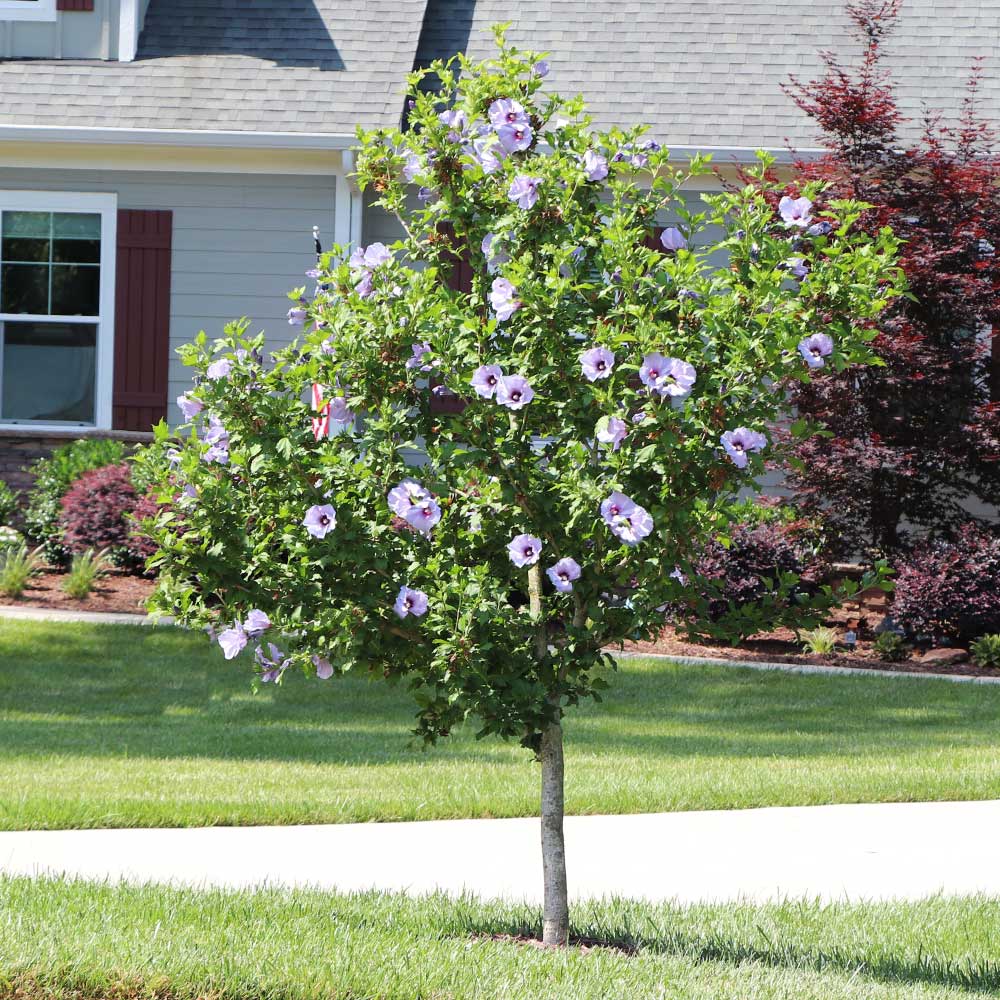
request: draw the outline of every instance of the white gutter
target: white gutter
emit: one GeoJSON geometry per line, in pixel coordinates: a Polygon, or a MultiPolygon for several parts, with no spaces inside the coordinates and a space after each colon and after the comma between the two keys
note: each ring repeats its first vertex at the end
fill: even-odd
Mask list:
{"type": "Polygon", "coordinates": [[[0,124],[0,141],[71,143],[98,145],[155,145],[197,148],[236,149],[334,150],[346,150],[357,144],[356,135],[350,134],[164,129],[6,125],[0,124]]]}

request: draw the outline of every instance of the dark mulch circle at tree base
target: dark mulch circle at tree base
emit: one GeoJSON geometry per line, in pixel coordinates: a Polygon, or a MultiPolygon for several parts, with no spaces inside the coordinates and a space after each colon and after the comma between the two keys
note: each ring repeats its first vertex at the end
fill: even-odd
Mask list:
{"type": "Polygon", "coordinates": [[[74,599],[65,594],[61,589],[67,574],[47,570],[34,576],[21,597],[16,599],[0,596],[0,604],[15,607],[96,612],[125,613],[141,616],[146,614],[146,603],[155,586],[155,581],[116,570],[112,570],[98,582],[94,590],[85,599],[74,599]]]}

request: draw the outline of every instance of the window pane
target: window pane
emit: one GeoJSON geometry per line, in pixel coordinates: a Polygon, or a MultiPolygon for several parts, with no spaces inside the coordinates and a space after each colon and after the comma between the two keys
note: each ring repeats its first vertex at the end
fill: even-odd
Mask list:
{"type": "Polygon", "coordinates": [[[101,235],[101,216],[96,214],[72,213],[53,213],[53,236],[60,237],[90,239],[99,239],[101,235]]]}
{"type": "Polygon", "coordinates": [[[57,263],[87,263],[100,264],[100,240],[68,239],[56,238],[53,242],[53,261],[57,263]]]}
{"type": "Polygon", "coordinates": [[[12,237],[5,236],[0,243],[0,258],[7,262],[48,262],[51,244],[48,239],[38,238],[12,237]]]}
{"type": "Polygon", "coordinates": [[[48,289],[50,269],[48,265],[6,264],[0,270],[0,312],[17,313],[48,314],[48,289]]]}
{"type": "Polygon", "coordinates": [[[51,234],[52,214],[47,212],[4,211],[3,216],[2,232],[4,236],[32,236],[48,238],[51,234]]]}
{"type": "Polygon", "coordinates": [[[100,267],[71,265],[67,266],[54,265],[52,269],[52,298],[50,314],[55,315],[72,315],[95,316],[99,315],[100,289],[100,267]]]}
{"type": "Polygon", "coordinates": [[[2,387],[0,391],[0,420],[95,423],[96,326],[92,324],[47,323],[24,323],[7,321],[3,326],[2,387]]]}

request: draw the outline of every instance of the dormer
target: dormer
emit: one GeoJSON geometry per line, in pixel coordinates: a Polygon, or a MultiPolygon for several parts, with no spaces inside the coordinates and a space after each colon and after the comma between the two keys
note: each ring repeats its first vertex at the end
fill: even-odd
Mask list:
{"type": "Polygon", "coordinates": [[[86,60],[131,61],[135,58],[138,39],[149,0],[0,0],[0,59],[86,60]]]}

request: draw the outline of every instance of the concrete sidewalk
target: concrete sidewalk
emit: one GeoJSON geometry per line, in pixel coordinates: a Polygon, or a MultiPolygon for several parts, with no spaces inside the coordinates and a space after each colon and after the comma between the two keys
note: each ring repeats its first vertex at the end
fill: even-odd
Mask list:
{"type": "MultiPolygon", "coordinates": [[[[818,897],[827,900],[915,899],[940,892],[949,895],[1000,894],[1000,867],[995,860],[1000,801],[979,802],[852,805],[620,816],[570,817],[566,822],[569,881],[574,899],[616,896],[684,902],[818,897]]],[[[468,891],[483,897],[539,901],[541,878],[538,820],[512,819],[299,827],[274,827],[0,833],[0,871],[12,874],[66,873],[87,878],[238,887],[271,885],[426,892],[439,889],[452,893],[468,891]]]]}

